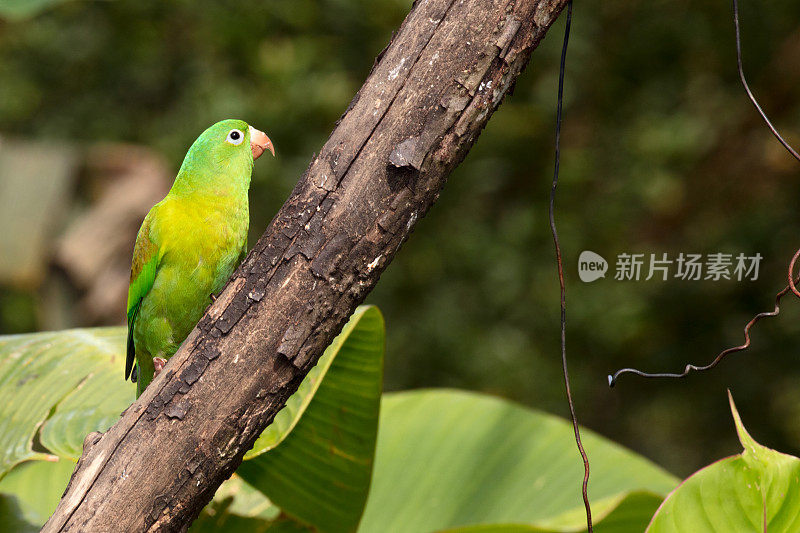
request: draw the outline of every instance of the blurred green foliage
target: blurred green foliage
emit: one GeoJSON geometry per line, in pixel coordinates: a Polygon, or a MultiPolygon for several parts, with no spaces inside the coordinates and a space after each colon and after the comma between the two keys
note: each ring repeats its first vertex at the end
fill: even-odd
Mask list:
{"type": "MultiPolygon", "coordinates": [[[[753,314],[771,308],[774,294],[785,285],[787,262],[800,243],[799,168],[772,139],[737,84],[730,4],[721,0],[689,2],[612,0],[576,5],[567,75],[561,181],[557,201],[557,217],[567,271],[568,353],[578,413],[583,424],[650,457],[681,476],[715,459],[738,451],[722,392],[730,386],[750,427],[766,445],[796,454],[799,449],[800,305],[788,300],[781,318],[758,325],[751,351],[734,356],[717,370],[679,382],[647,382],[626,376],[614,391],[607,388],[605,375],[620,366],[679,371],[687,361],[706,363],[723,348],[741,343],[741,328],[753,314]],[[612,275],[588,285],[577,280],[577,255],[588,248],[612,261],[618,253],[760,253],[765,257],[758,282],[614,281],[612,275]]],[[[0,132],[5,135],[76,141],[131,141],[154,147],[178,165],[187,147],[201,130],[222,117],[242,117],[271,134],[279,158],[257,167],[251,194],[253,243],[323,142],[411,3],[397,0],[258,1],[119,0],[112,2],[67,2],[26,21],[0,23],[0,132]]],[[[431,211],[390,267],[369,299],[384,311],[388,327],[387,387],[452,386],[496,393],[561,415],[566,414],[558,351],[558,290],[546,206],[552,170],[555,91],[562,24],[558,23],[536,53],[529,68],[431,211]]],[[[800,3],[778,0],[765,4],[741,5],[745,68],[764,107],[790,140],[800,144],[800,3]]],[[[29,304],[18,288],[0,293],[0,328],[5,331],[37,328],[35,311],[18,317],[29,304]]]]}

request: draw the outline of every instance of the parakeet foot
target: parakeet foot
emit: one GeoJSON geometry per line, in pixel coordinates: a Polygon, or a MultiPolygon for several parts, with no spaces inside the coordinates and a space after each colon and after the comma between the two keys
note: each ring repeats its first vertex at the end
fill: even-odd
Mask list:
{"type": "Polygon", "coordinates": [[[162,370],[166,364],[167,360],[163,358],[159,357],[154,357],[153,359],[154,369],[154,377],[158,375],[162,370]]]}

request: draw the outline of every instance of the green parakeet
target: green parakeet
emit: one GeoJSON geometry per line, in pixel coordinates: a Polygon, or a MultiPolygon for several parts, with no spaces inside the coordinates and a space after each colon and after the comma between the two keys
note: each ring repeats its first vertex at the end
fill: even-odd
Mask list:
{"type": "Polygon", "coordinates": [[[138,233],[134,249],[127,305],[128,336],[125,377],[137,382],[137,398],[176,351],[202,316],[213,295],[218,293],[246,253],[249,218],[248,193],[254,161],[266,150],[274,151],[270,139],[262,132],[251,127],[245,121],[229,119],[216,123],[201,134],[189,149],[170,191],[146,216],[138,233]]]}

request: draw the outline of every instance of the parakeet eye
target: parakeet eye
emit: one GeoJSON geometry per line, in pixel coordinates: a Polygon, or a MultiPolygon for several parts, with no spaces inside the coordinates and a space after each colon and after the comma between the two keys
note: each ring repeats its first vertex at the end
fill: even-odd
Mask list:
{"type": "Polygon", "coordinates": [[[244,139],[244,135],[243,132],[237,129],[232,129],[228,134],[225,141],[233,145],[240,145],[244,139]]]}

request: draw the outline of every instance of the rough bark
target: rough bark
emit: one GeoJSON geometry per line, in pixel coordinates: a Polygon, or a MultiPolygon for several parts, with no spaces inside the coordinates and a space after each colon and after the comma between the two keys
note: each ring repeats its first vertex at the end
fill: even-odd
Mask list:
{"type": "Polygon", "coordinates": [[[66,492],[43,531],[179,531],[185,529],[239,464],[260,433],[272,420],[358,304],[364,299],[410,232],[438,196],[450,172],[463,159],[567,0],[420,0],[414,6],[320,152],[231,281],[159,377],[105,435],[91,434],[66,492]]]}

